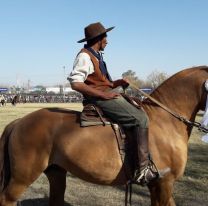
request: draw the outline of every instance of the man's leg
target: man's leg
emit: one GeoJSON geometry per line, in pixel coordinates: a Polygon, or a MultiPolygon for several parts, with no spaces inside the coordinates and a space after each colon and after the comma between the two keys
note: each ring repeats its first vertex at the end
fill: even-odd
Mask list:
{"type": "Polygon", "coordinates": [[[133,180],[136,183],[138,183],[142,185],[146,185],[147,184],[153,180],[159,178],[159,174],[155,165],[151,159],[150,161],[150,156],[148,144],[148,128],[142,128],[136,127],[134,131],[134,133],[137,143],[137,153],[135,169],[133,180]]]}
{"type": "Polygon", "coordinates": [[[137,145],[136,151],[136,157],[134,161],[136,161],[135,166],[135,174],[133,180],[138,183],[143,185],[147,184],[152,180],[158,178],[158,173],[153,166],[155,165],[151,163],[149,158],[148,137],[148,117],[144,111],[135,107],[128,102],[122,97],[118,98],[109,100],[97,101],[97,105],[101,107],[104,113],[114,121],[120,124],[125,129],[134,129],[133,137],[136,141],[137,145]]]}

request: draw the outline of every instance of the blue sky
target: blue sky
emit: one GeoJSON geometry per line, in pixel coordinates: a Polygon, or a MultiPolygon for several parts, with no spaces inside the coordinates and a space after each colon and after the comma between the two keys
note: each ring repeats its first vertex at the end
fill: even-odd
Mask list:
{"type": "Polygon", "coordinates": [[[32,85],[36,85],[40,84],[49,85],[59,84],[63,82],[64,78],[64,71],[63,67],[65,66],[65,75],[69,74],[72,68],[73,62],[76,55],[83,45],[76,42],[84,37],[84,27],[91,23],[100,21],[107,28],[113,26],[116,28],[108,33],[108,43],[104,57],[107,63],[108,69],[114,79],[121,77],[121,74],[129,69],[134,70],[139,78],[144,79],[154,70],[165,72],[170,75],[189,67],[208,64],[208,1],[204,0],[109,0],[103,1],[93,0],[0,0],[0,84],[20,85],[27,84],[29,79],[32,85]]]}

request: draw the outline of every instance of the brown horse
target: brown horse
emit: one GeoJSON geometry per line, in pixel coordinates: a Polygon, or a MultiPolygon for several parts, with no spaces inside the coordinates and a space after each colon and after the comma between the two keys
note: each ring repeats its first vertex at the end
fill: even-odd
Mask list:
{"type": "MultiPolygon", "coordinates": [[[[49,180],[50,186],[50,206],[64,206],[64,195],[66,184],[66,171],[70,171],[71,173],[84,180],[95,183],[105,185],[118,185],[125,184],[127,180],[125,173],[125,169],[122,163],[114,133],[111,126],[98,126],[81,128],[78,120],[79,112],[55,108],[51,109],[41,109],[9,124],[5,129],[2,135],[0,143],[0,159],[1,181],[0,206],[9,206],[14,205],[22,193],[31,183],[37,179],[42,172],[45,172],[49,180]]],[[[174,182],[183,175],[187,160],[187,147],[188,141],[192,128],[177,119],[157,105],[147,103],[144,107],[150,118],[150,131],[149,144],[151,153],[155,162],[159,169],[170,167],[171,171],[163,178],[153,182],[148,186],[151,194],[151,206],[171,206],[175,205],[172,195],[174,182]]],[[[204,87],[205,80],[208,79],[208,67],[202,66],[184,70],[176,74],[167,80],[150,95],[172,110],[185,117],[189,120],[194,121],[196,115],[199,110],[205,108],[206,96],[207,93],[204,87]]]]}

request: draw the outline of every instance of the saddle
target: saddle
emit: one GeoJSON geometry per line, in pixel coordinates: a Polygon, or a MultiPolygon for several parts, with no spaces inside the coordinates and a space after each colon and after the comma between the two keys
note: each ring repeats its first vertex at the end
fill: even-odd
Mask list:
{"type": "MultiPolygon", "coordinates": [[[[91,104],[88,104],[84,105],[83,111],[81,112],[80,119],[80,123],[81,127],[92,126],[101,125],[106,126],[104,125],[109,125],[114,124],[110,118],[106,117],[103,113],[103,111],[99,107],[95,105],[90,103],[91,104]]],[[[129,95],[122,94],[123,97],[131,104],[137,108],[139,108],[139,110],[142,106],[142,102],[136,98],[132,97],[127,96],[129,95]]]]}
{"type": "Polygon", "coordinates": [[[99,125],[103,125],[103,126],[107,125],[111,125],[111,120],[105,116],[100,108],[93,104],[86,104],[88,105],[84,105],[83,111],[81,112],[80,119],[80,123],[81,127],[94,126],[99,125]]]}

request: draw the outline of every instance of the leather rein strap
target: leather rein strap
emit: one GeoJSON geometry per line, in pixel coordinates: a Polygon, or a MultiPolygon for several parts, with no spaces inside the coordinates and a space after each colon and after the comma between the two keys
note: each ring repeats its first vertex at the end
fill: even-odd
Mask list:
{"type": "Polygon", "coordinates": [[[207,133],[208,133],[208,129],[201,125],[201,123],[197,122],[193,122],[171,110],[163,104],[157,100],[146,93],[140,90],[138,87],[131,83],[129,83],[129,86],[138,91],[144,96],[149,99],[156,104],[169,113],[179,120],[186,124],[190,125],[191,126],[197,127],[200,131],[207,133]]]}

